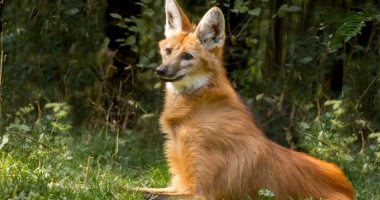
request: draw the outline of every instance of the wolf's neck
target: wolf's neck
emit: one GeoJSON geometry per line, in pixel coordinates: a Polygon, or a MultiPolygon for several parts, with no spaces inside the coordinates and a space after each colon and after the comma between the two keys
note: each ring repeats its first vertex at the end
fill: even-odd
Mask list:
{"type": "Polygon", "coordinates": [[[202,75],[192,76],[187,76],[182,79],[182,80],[174,82],[167,82],[166,85],[166,90],[167,90],[175,94],[191,93],[204,87],[208,84],[212,76],[211,74],[206,74],[202,75]]]}

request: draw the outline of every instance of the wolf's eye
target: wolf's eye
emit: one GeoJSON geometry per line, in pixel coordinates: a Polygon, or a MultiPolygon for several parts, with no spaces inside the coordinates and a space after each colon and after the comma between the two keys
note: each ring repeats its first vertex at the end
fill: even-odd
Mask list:
{"type": "Polygon", "coordinates": [[[172,53],[172,49],[170,48],[166,48],[165,50],[167,55],[170,55],[172,53]]]}
{"type": "Polygon", "coordinates": [[[186,60],[190,60],[194,57],[192,55],[188,53],[184,53],[182,56],[183,59],[186,60]]]}

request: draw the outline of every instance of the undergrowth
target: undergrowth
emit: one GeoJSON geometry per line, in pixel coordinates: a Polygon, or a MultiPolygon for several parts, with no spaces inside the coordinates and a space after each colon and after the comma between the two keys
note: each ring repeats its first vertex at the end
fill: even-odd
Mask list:
{"type": "MultiPolygon", "coordinates": [[[[91,130],[84,128],[73,128],[70,124],[70,107],[63,103],[49,103],[42,109],[42,114],[38,114],[41,110],[36,110],[30,106],[20,108],[14,119],[14,123],[9,124],[1,136],[0,153],[0,199],[143,199],[142,194],[130,190],[135,187],[166,187],[170,179],[162,149],[163,137],[154,130],[148,134],[131,130],[119,131],[112,126],[102,130],[91,130]]],[[[379,199],[380,193],[378,162],[369,161],[369,151],[357,154],[344,151],[333,137],[326,138],[334,129],[333,127],[320,129],[322,125],[330,124],[318,119],[312,122],[303,122],[299,124],[300,129],[308,130],[311,135],[318,131],[320,136],[318,140],[305,141],[301,144],[308,144],[309,148],[305,148],[310,154],[336,163],[343,169],[355,188],[357,199],[373,200],[379,199]],[[334,144],[335,149],[323,148],[322,145],[334,144]],[[321,151],[326,149],[330,152],[321,151]]],[[[265,199],[271,199],[273,196],[270,191],[263,190],[261,196],[265,199]]],[[[324,112],[321,118],[326,117],[324,112]]],[[[155,119],[148,123],[154,123],[155,119]]],[[[151,127],[145,127],[146,131],[151,127]]],[[[341,142],[342,145],[347,143],[341,142]]]]}
{"type": "Polygon", "coordinates": [[[108,135],[103,132],[95,133],[88,131],[83,131],[79,137],[76,133],[59,135],[52,138],[47,148],[26,138],[10,137],[12,144],[3,148],[0,152],[0,192],[0,199],[141,199],[141,194],[131,191],[132,187],[164,187],[169,179],[165,162],[162,155],[160,137],[156,136],[148,139],[138,138],[127,132],[123,133],[118,140],[114,135],[108,135]],[[115,151],[118,144],[119,151],[115,151]],[[25,143],[30,143],[26,147],[25,143]]]}
{"type": "Polygon", "coordinates": [[[132,191],[132,187],[164,187],[168,181],[169,177],[162,151],[162,137],[157,134],[139,134],[131,130],[119,131],[111,128],[104,130],[87,130],[71,127],[69,113],[70,108],[66,104],[56,103],[46,104],[43,110],[43,115],[39,116],[37,111],[30,106],[23,107],[17,112],[14,122],[9,125],[1,136],[0,153],[0,199],[141,199],[141,194],[132,191]]]}

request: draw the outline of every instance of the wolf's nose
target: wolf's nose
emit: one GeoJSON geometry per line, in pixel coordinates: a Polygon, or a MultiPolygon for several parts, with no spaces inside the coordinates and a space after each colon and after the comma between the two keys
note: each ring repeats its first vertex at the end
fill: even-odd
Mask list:
{"type": "Polygon", "coordinates": [[[167,71],[167,68],[163,66],[160,66],[156,68],[156,74],[159,75],[166,75],[167,71]]]}

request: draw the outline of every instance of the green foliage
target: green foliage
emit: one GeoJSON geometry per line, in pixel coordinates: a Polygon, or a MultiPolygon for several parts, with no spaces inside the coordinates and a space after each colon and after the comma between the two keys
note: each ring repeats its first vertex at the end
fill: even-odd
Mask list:
{"type": "Polygon", "coordinates": [[[47,103],[43,110],[39,105],[37,110],[31,105],[22,107],[15,113],[14,122],[5,127],[5,133],[2,137],[2,142],[0,146],[0,149],[16,148],[20,145],[20,141],[24,141],[22,147],[30,150],[37,149],[45,149],[52,150],[52,148],[48,145],[55,136],[61,134],[67,134],[72,128],[70,116],[70,107],[65,103],[47,103]]]}
{"type": "Polygon", "coordinates": [[[372,20],[374,18],[369,14],[361,12],[349,12],[343,19],[339,20],[337,27],[338,27],[336,31],[333,35],[330,40],[327,41],[327,45],[329,49],[329,52],[334,52],[343,47],[343,44],[349,41],[354,37],[361,33],[362,28],[366,25],[365,23],[372,20]]]}
{"type": "Polygon", "coordinates": [[[92,67],[96,65],[96,56],[104,41],[103,24],[104,3],[97,1],[86,3],[82,1],[42,1],[38,0],[26,1],[17,0],[7,2],[2,14],[3,20],[3,36],[2,41],[5,54],[3,77],[4,82],[2,90],[3,96],[3,105],[13,105],[11,106],[3,106],[2,112],[10,114],[17,108],[32,102],[65,101],[75,106],[74,101],[79,102],[89,97],[88,93],[96,90],[92,88],[97,77],[93,73],[92,67]]]}
{"type": "MultiPolygon", "coordinates": [[[[236,0],[238,1],[234,1],[233,8],[232,6],[231,12],[238,14],[243,14],[247,13],[248,15],[255,16],[259,16],[262,10],[260,7],[254,8],[250,8],[251,2],[242,0],[236,0]]],[[[227,7],[230,7],[229,4],[223,4],[227,7]]]]}
{"type": "Polygon", "coordinates": [[[143,13],[139,16],[133,16],[126,18],[122,18],[122,16],[116,13],[111,13],[112,17],[118,20],[117,26],[118,26],[127,30],[132,34],[126,34],[125,38],[120,38],[116,40],[119,42],[120,46],[130,46],[132,51],[136,52],[140,56],[139,61],[135,66],[142,68],[153,68],[159,65],[153,61],[158,61],[159,57],[157,45],[157,41],[162,38],[163,26],[162,21],[164,20],[163,16],[162,7],[162,1],[146,0],[142,0],[140,1],[136,1],[135,3],[143,8],[143,13]]]}
{"type": "Polygon", "coordinates": [[[272,191],[271,191],[267,189],[260,189],[258,193],[259,198],[264,200],[265,199],[273,199],[274,196],[275,198],[275,196],[272,191]]]}
{"type": "MultiPolygon", "coordinates": [[[[141,195],[126,191],[126,186],[166,186],[169,177],[158,141],[162,143],[162,138],[154,134],[158,132],[157,119],[162,101],[162,85],[155,77],[152,69],[160,63],[157,44],[163,37],[164,18],[163,1],[146,0],[130,1],[141,8],[140,14],[123,17],[129,11],[105,13],[107,1],[82,1],[12,0],[2,9],[3,31],[2,45],[5,54],[0,103],[0,184],[1,198],[48,199],[60,198],[77,199],[139,199],[141,195]],[[130,49],[138,57],[122,69],[122,73],[126,78],[120,81],[113,76],[118,69],[113,65],[119,58],[107,47],[112,41],[104,35],[105,15],[115,18],[115,24],[125,30],[124,36],[115,40],[119,45],[130,49]],[[113,115],[124,116],[124,121],[113,117],[113,115]]],[[[244,0],[179,1],[194,23],[211,6],[220,6],[225,14],[228,35],[225,50],[225,62],[229,77],[237,90],[258,113],[263,129],[269,137],[279,143],[336,163],[343,169],[355,187],[357,199],[377,199],[379,195],[380,123],[380,91],[379,20],[380,12],[375,1],[290,1],[244,0]]],[[[263,189],[259,195],[264,198],[272,198],[270,191],[263,189]]]]}
{"type": "Polygon", "coordinates": [[[64,103],[47,103],[39,116],[31,106],[26,106],[19,109],[15,123],[10,124],[5,130],[0,147],[0,199],[54,199],[58,198],[77,199],[141,199],[141,194],[129,190],[135,187],[142,186],[162,187],[167,183],[169,178],[162,152],[162,146],[156,142],[162,140],[155,135],[149,135],[145,137],[139,137],[129,129],[120,133],[116,131],[109,130],[106,132],[90,130],[62,130],[53,123],[59,123],[61,127],[70,127],[70,121],[65,113],[70,108],[64,103]]]}
{"type": "Polygon", "coordinates": [[[300,6],[294,5],[289,6],[288,4],[284,4],[282,5],[281,5],[277,12],[274,16],[283,17],[287,14],[290,13],[295,12],[299,12],[303,10],[299,7],[300,6]]]}

